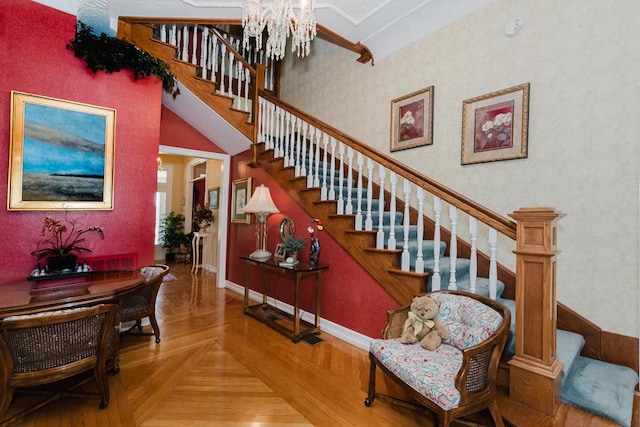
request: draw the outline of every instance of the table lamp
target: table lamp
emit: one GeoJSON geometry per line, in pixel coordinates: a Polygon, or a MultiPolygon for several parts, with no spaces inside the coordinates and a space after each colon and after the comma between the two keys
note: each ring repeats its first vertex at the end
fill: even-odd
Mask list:
{"type": "Polygon", "coordinates": [[[265,260],[270,258],[272,254],[266,249],[267,241],[267,217],[271,214],[280,212],[274,203],[271,197],[269,188],[265,187],[264,185],[260,185],[255,191],[250,199],[242,209],[243,213],[251,213],[255,214],[257,219],[256,226],[256,250],[249,255],[250,259],[265,260]]]}

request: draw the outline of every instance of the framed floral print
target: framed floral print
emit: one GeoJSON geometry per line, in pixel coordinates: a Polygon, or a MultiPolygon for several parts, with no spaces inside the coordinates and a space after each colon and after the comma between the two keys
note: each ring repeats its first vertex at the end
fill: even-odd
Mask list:
{"type": "Polygon", "coordinates": [[[8,210],[113,210],[113,173],[115,126],[115,109],[12,91],[11,98],[11,140],[10,144],[8,210]]]}
{"type": "Polygon", "coordinates": [[[433,101],[434,87],[432,86],[409,94],[391,101],[391,141],[390,152],[426,145],[431,145],[433,142],[433,101]]]}
{"type": "Polygon", "coordinates": [[[527,158],[528,140],[529,83],[523,84],[463,101],[462,122],[462,136],[461,165],[523,158],[527,158]]]}
{"type": "Polygon", "coordinates": [[[243,209],[251,196],[252,188],[252,177],[238,179],[233,181],[232,196],[232,208],[231,217],[232,223],[250,224],[251,217],[249,213],[244,213],[243,209]]]}

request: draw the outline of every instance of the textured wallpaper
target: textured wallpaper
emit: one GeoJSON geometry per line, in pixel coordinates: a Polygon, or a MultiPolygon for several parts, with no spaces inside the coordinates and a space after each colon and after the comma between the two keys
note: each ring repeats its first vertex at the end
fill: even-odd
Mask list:
{"type": "Polygon", "coordinates": [[[311,55],[303,60],[287,55],[281,92],[283,99],[382,152],[390,153],[390,100],[434,84],[434,145],[393,152],[394,157],[428,176],[505,216],[522,207],[551,206],[567,215],[559,221],[557,299],[606,330],[635,337],[639,336],[639,224],[640,50],[636,39],[640,29],[640,1],[616,0],[611,2],[536,0],[498,0],[459,21],[373,65],[356,63],[356,55],[321,40],[314,40],[311,55]],[[462,101],[526,82],[530,83],[528,158],[463,166],[460,161],[462,101]],[[522,32],[512,37],[504,35],[505,24],[516,17],[523,20],[522,32]]]}

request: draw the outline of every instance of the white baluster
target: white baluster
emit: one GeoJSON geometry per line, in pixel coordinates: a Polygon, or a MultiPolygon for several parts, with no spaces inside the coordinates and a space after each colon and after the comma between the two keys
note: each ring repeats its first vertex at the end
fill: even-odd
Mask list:
{"type": "Polygon", "coordinates": [[[161,24],[160,29],[160,39],[161,41],[166,43],[167,41],[166,24],[161,24]]]}
{"type": "Polygon", "coordinates": [[[188,33],[188,28],[185,24],[182,29],[182,51],[181,60],[185,62],[188,62],[188,38],[189,40],[188,33]]]}
{"type": "Polygon", "coordinates": [[[221,50],[220,66],[221,68],[220,75],[220,80],[219,84],[220,86],[219,93],[224,94],[226,93],[225,79],[226,49],[227,49],[225,44],[220,44],[221,50]]]}
{"type": "Polygon", "coordinates": [[[211,56],[211,68],[212,72],[211,77],[211,81],[216,82],[216,74],[218,71],[218,45],[219,41],[218,41],[217,37],[213,37],[210,58],[211,56]]]}
{"type": "Polygon", "coordinates": [[[453,290],[457,290],[456,277],[457,255],[457,209],[454,205],[450,205],[450,209],[449,216],[451,224],[450,252],[450,273],[449,284],[448,289],[453,290]]]}
{"type": "Polygon", "coordinates": [[[303,122],[302,133],[302,138],[300,158],[300,176],[307,176],[306,161],[307,163],[307,145],[309,125],[307,122],[303,122]]]}
{"type": "Polygon", "coordinates": [[[320,146],[321,142],[322,134],[320,130],[316,130],[316,138],[317,138],[315,154],[315,161],[314,174],[313,187],[320,187],[320,173],[319,169],[320,163],[320,146]]]}
{"type": "Polygon", "coordinates": [[[395,225],[396,209],[396,199],[397,177],[396,173],[394,171],[390,171],[390,185],[391,189],[390,204],[390,209],[389,213],[390,217],[390,222],[389,235],[387,243],[387,249],[396,249],[395,225]]]}
{"type": "Polygon", "coordinates": [[[228,90],[227,95],[235,99],[233,91],[233,83],[234,75],[233,71],[234,67],[234,62],[235,58],[232,51],[228,51],[229,69],[228,86],[228,90]]]}
{"type": "Polygon", "coordinates": [[[193,28],[192,43],[192,50],[191,63],[195,65],[199,64],[198,63],[197,53],[198,37],[198,27],[196,24],[193,28]]]}
{"type": "Polygon", "coordinates": [[[300,163],[301,143],[301,138],[303,122],[300,118],[296,118],[296,129],[295,148],[293,153],[294,157],[294,173],[296,177],[299,177],[301,173],[300,163]]]}
{"type": "Polygon", "coordinates": [[[360,231],[363,229],[362,204],[363,168],[364,161],[364,157],[362,153],[358,152],[357,155],[357,171],[358,175],[357,182],[357,193],[356,209],[355,226],[355,230],[360,231]]]}
{"type": "Polygon", "coordinates": [[[410,191],[411,185],[410,181],[405,178],[403,182],[404,207],[403,220],[403,251],[401,257],[401,267],[402,271],[409,271],[410,267],[409,239],[410,219],[409,211],[410,199],[410,191]]]}
{"type": "Polygon", "coordinates": [[[338,188],[339,194],[338,192],[337,209],[337,214],[341,215],[344,214],[344,195],[343,197],[344,189],[344,157],[345,147],[344,143],[340,141],[338,151],[339,149],[339,181],[338,188]]]}
{"type": "Polygon", "coordinates": [[[417,252],[415,266],[415,273],[424,273],[423,242],[424,244],[424,204],[425,192],[423,188],[417,185],[416,189],[416,193],[418,205],[417,232],[417,252]]]}
{"type": "Polygon", "coordinates": [[[201,50],[200,59],[199,63],[203,73],[203,78],[206,78],[206,66],[208,58],[208,40],[209,32],[206,27],[203,27],[201,45],[201,50]]]}
{"type": "Polygon", "coordinates": [[[251,78],[249,69],[245,68],[244,70],[245,76],[244,100],[244,111],[250,112],[253,110],[250,108],[249,95],[249,90],[250,82],[251,78]]]}
{"type": "Polygon", "coordinates": [[[291,166],[290,161],[290,142],[292,131],[292,117],[291,113],[287,111],[285,114],[285,123],[286,129],[284,137],[284,143],[283,147],[282,154],[284,161],[283,166],[287,167],[291,166]]]}
{"type": "Polygon", "coordinates": [[[497,297],[497,243],[498,237],[497,230],[489,227],[489,236],[490,256],[489,279],[489,295],[491,299],[495,300],[497,297]]]}
{"type": "Polygon", "coordinates": [[[265,134],[265,111],[266,111],[264,98],[259,98],[259,121],[258,125],[259,133],[259,137],[258,142],[264,142],[266,141],[265,134]]]}
{"type": "Polygon", "coordinates": [[[297,117],[292,114],[290,116],[290,130],[291,132],[288,139],[288,146],[287,150],[288,158],[288,167],[295,167],[295,162],[294,155],[296,142],[296,138],[298,133],[297,131],[297,127],[299,120],[297,117]]]}
{"type": "Polygon", "coordinates": [[[179,47],[177,41],[177,33],[178,33],[176,24],[173,24],[171,27],[169,35],[169,43],[174,46],[179,47]]]}
{"type": "Polygon", "coordinates": [[[365,225],[364,229],[370,232],[373,228],[372,221],[372,213],[373,187],[373,173],[374,161],[368,157],[367,162],[368,177],[367,192],[367,208],[365,220],[365,225]]]}
{"type": "Polygon", "coordinates": [[[470,258],[470,270],[469,274],[470,280],[470,292],[474,293],[476,292],[477,276],[477,220],[475,217],[469,216],[469,229],[471,245],[470,258]]]}
{"type": "Polygon", "coordinates": [[[331,149],[330,172],[330,178],[329,187],[328,200],[336,200],[335,191],[335,167],[336,161],[335,157],[336,149],[336,139],[333,137],[331,137],[330,144],[331,149]]]}
{"type": "Polygon", "coordinates": [[[274,157],[280,157],[282,152],[282,142],[284,138],[284,119],[285,113],[282,108],[277,108],[274,118],[277,124],[276,132],[277,134],[276,138],[274,138],[272,144],[274,152],[274,157]],[[275,153],[279,153],[277,156],[275,153]]]}
{"type": "Polygon", "coordinates": [[[312,188],[314,185],[314,176],[318,173],[314,167],[314,157],[316,142],[315,140],[316,136],[316,128],[310,125],[309,138],[308,163],[309,169],[307,177],[307,188],[312,188]]]}
{"type": "Polygon", "coordinates": [[[435,195],[433,208],[434,212],[434,238],[433,236],[434,244],[434,266],[431,280],[432,286],[431,291],[436,291],[441,289],[440,261],[440,243],[441,245],[440,231],[441,203],[441,199],[435,195]]]}
{"type": "Polygon", "coordinates": [[[385,192],[384,184],[386,175],[386,171],[385,166],[379,165],[379,190],[378,223],[378,228],[376,238],[376,249],[384,249],[384,231],[383,227],[384,207],[384,190],[385,192]]]}
{"type": "Polygon", "coordinates": [[[353,214],[352,193],[353,169],[353,159],[354,151],[352,147],[347,147],[347,154],[348,164],[347,169],[348,173],[347,180],[347,193],[346,191],[347,196],[346,209],[345,214],[353,214]]]}
{"type": "Polygon", "coordinates": [[[327,186],[327,178],[328,172],[327,168],[328,164],[328,153],[329,135],[325,133],[323,136],[323,165],[322,169],[323,171],[322,175],[323,179],[322,178],[321,196],[321,200],[327,200],[328,191],[327,186]]]}

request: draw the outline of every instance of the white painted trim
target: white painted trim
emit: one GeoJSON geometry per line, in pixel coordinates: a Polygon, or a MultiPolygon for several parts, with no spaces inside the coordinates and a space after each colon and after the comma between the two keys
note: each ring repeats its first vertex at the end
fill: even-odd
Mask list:
{"type": "MultiPolygon", "coordinates": [[[[335,337],[365,351],[369,351],[370,343],[373,339],[367,336],[320,317],[320,328],[322,333],[326,333],[335,337]]],[[[289,314],[293,314],[293,306],[268,296],[268,303],[275,306],[289,314]]],[[[226,288],[241,295],[244,295],[244,286],[236,284],[230,281],[226,281],[226,288]]],[[[303,310],[301,310],[302,319],[309,323],[313,324],[315,320],[314,314],[303,310]]],[[[249,298],[258,302],[262,302],[262,294],[250,289],[249,298]]]]}
{"type": "Polygon", "coordinates": [[[217,280],[216,287],[221,288],[225,288],[226,282],[227,248],[226,246],[228,230],[227,231],[228,217],[230,176],[230,162],[231,156],[227,154],[209,152],[162,145],[158,148],[161,154],[169,154],[196,157],[208,159],[219,160],[223,163],[221,172],[220,195],[218,218],[218,259],[217,280]]]}

